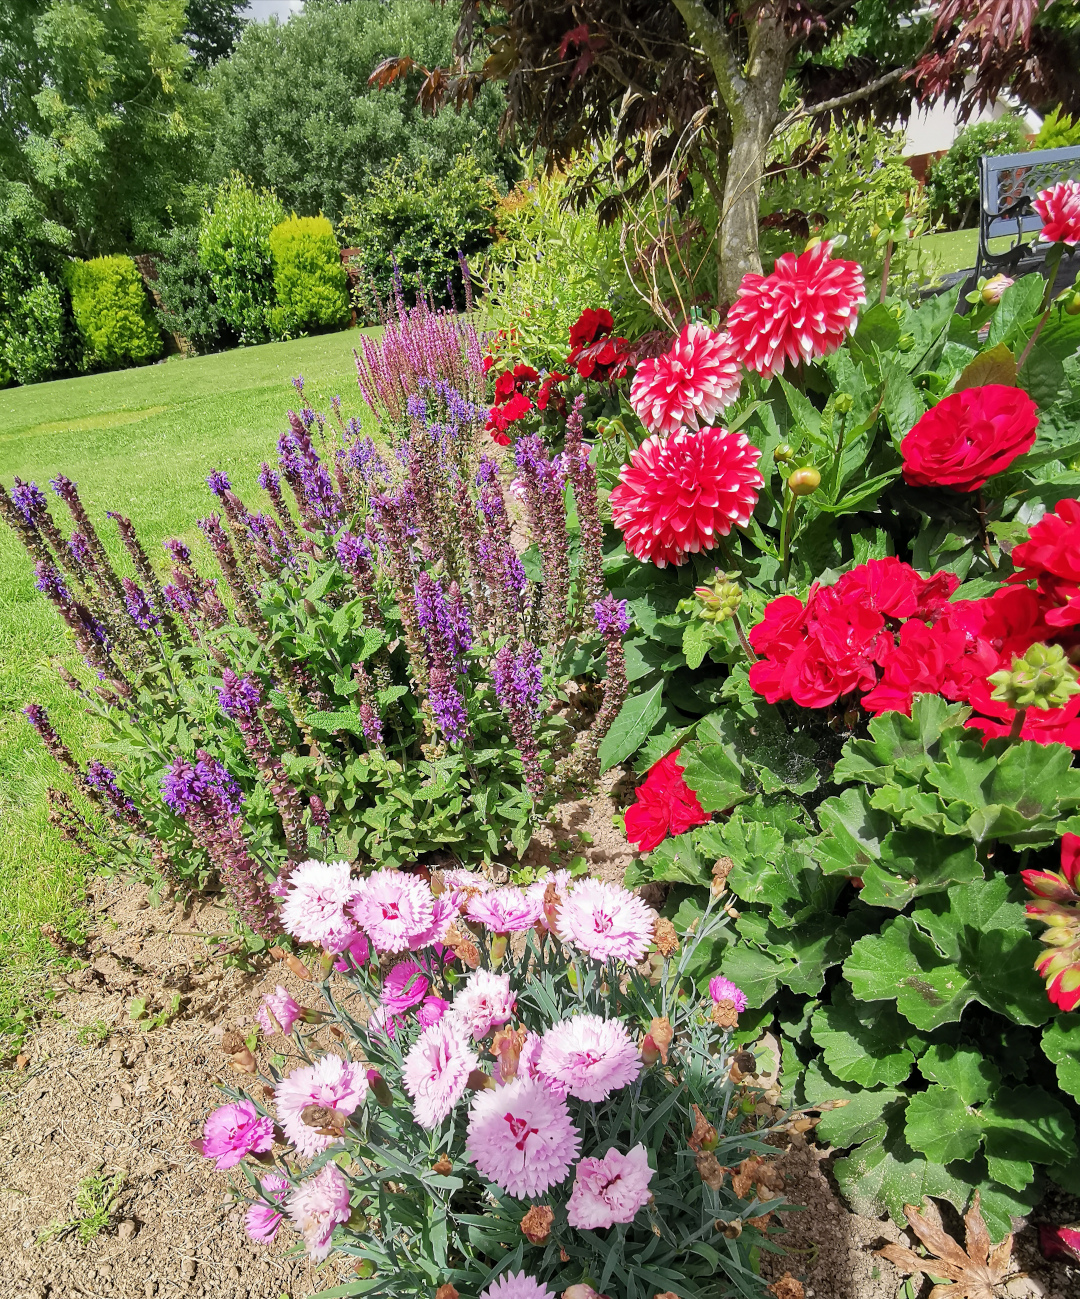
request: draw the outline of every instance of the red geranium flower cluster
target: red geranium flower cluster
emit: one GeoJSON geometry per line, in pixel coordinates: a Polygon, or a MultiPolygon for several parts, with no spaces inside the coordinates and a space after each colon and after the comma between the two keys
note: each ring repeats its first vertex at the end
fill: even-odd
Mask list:
{"type": "Polygon", "coordinates": [[[571,351],[566,361],[567,366],[575,369],[582,378],[604,382],[623,377],[627,372],[630,362],[628,339],[613,335],[614,323],[611,313],[605,309],[586,308],[570,330],[571,351]]]}
{"type": "Polygon", "coordinates": [[[540,380],[538,372],[530,366],[520,363],[511,370],[499,374],[496,380],[494,393],[495,401],[490,410],[485,428],[499,445],[509,445],[510,439],[506,429],[513,423],[522,418],[534,408],[533,400],[522,390],[524,384],[540,380]]]}
{"type": "Polygon", "coordinates": [[[1029,540],[1013,548],[1012,563],[1019,570],[1012,580],[1016,582],[1035,581],[1040,594],[1046,597],[1045,620],[1052,628],[1063,628],[1080,625],[1080,500],[1068,499],[1059,502],[1054,513],[1046,514],[1029,529],[1029,540]]]}
{"type": "Polygon", "coordinates": [[[639,852],[646,853],[656,848],[668,834],[679,835],[695,826],[707,823],[711,819],[703,810],[696,794],[683,779],[684,767],[677,763],[680,750],[676,749],[651,767],[644,782],[636,791],[636,802],[626,810],[625,819],[627,840],[636,846],[639,852]]]}
{"type": "Polygon", "coordinates": [[[732,342],[746,367],[767,378],[783,371],[785,366],[826,356],[840,348],[847,334],[856,328],[859,306],[866,302],[863,270],[854,262],[830,258],[830,242],[823,241],[802,255],[784,254],[776,260],[772,275],[746,274],[737,292],[737,299],[728,312],[727,326],[732,342]]]}
{"type": "Polygon", "coordinates": [[[1049,1000],[1066,1012],[1075,1011],[1080,1004],[1080,836],[1066,833],[1061,840],[1061,872],[1026,870],[1021,872],[1022,880],[1035,899],[1026,905],[1027,913],[1043,922],[1048,929],[1039,937],[1050,948],[1036,959],[1035,969],[1046,982],[1049,1000]]]}
{"type": "Polygon", "coordinates": [[[1050,243],[1058,242],[1072,246],[1080,245],[1080,181],[1068,179],[1039,193],[1032,205],[1044,223],[1039,240],[1050,243]]]}
{"type": "Polygon", "coordinates": [[[1036,404],[1022,389],[1000,384],[986,384],[949,395],[923,415],[901,442],[904,479],[913,486],[947,486],[963,493],[980,489],[992,476],[1005,470],[1016,457],[1027,452],[1035,442],[1038,419],[1036,404]]]}
{"type": "MultiPolygon", "coordinates": [[[[946,572],[924,580],[909,566],[893,558],[871,561],[844,574],[832,587],[813,586],[805,603],[793,596],[783,596],[767,605],[763,621],[750,631],[750,643],[763,657],[750,668],[750,682],[770,703],[789,698],[806,707],[827,707],[845,696],[860,696],[862,707],[875,714],[891,709],[909,713],[915,693],[935,693],[970,704],[975,711],[966,724],[992,737],[1009,735],[1016,714],[1014,708],[994,698],[988,678],[1024,655],[1033,644],[1055,641],[1068,649],[1080,643],[1080,627],[1051,625],[1048,618],[1071,610],[1063,589],[1055,586],[1053,595],[1018,584],[1004,586],[985,600],[949,602],[959,580],[946,572]]],[[[1080,698],[1078,694],[1061,708],[1027,709],[1019,738],[1044,743],[1060,742],[1080,748],[1080,698]]],[[[1018,574],[1014,583],[1033,575],[1051,587],[1059,575],[1032,568],[1018,574]]],[[[1080,503],[1067,502],[1069,520],[1080,516],[1080,503]]],[[[1045,535],[1058,537],[1058,522],[1045,528],[1045,535]]]]}

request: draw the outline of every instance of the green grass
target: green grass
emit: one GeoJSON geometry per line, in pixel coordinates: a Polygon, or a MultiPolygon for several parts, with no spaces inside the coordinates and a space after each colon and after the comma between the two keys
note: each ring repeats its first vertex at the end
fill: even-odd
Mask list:
{"type": "MultiPolygon", "coordinates": [[[[276,460],[276,440],[298,398],[289,381],[299,372],[306,376],[305,398],[318,409],[328,410],[330,396],[341,393],[346,413],[361,414],[352,355],[358,334],[350,331],[141,368],[0,391],[0,480],[10,489],[13,475],[35,480],[49,494],[53,515],[64,532],[71,531],[70,515],[47,488],[47,480],[61,471],[73,479],[109,550],[120,556],[115,527],[103,517],[108,508],[131,516],[151,557],[158,559],[161,539],[177,534],[201,551],[203,542],[194,522],[214,505],[204,483],[211,467],[227,471],[236,489],[254,501],[263,499],[256,482],[261,460],[276,460]]],[[[80,711],[78,700],[57,679],[52,663],[73,661],[69,638],[53,608],[34,590],[32,564],[14,535],[0,524],[0,1033],[10,1019],[25,981],[53,951],[39,930],[47,922],[71,936],[78,932],[87,862],[49,826],[45,798],[48,785],[66,785],[19,712],[27,702],[42,702],[78,759],[94,756],[95,724],[80,711]]]]}

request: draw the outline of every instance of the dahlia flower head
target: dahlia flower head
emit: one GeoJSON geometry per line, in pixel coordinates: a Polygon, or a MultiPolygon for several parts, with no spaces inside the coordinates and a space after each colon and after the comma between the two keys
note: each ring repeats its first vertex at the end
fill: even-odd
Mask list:
{"type": "Polygon", "coordinates": [[[669,437],[649,436],[620,470],[620,480],[609,496],[614,525],[623,533],[627,550],[640,560],[652,562],[660,568],[683,565],[688,555],[714,549],[718,538],[729,534],[733,526],[747,526],[764,480],[758,468],[760,453],[743,434],[708,427],[694,432],[682,430],[669,437]]]}
{"type": "Polygon", "coordinates": [[[1067,179],[1039,193],[1033,203],[1033,208],[1043,221],[1043,228],[1040,234],[1040,240],[1049,243],[1061,243],[1073,247],[1080,243],[1080,181],[1067,179]]]}
{"type": "Polygon", "coordinates": [[[710,425],[715,417],[738,397],[741,384],[741,365],[729,335],[714,331],[702,321],[692,321],[686,324],[668,351],[660,357],[644,360],[638,366],[630,390],[631,405],[648,430],[661,436],[669,436],[683,429],[695,430],[700,426],[710,425]]]}
{"type": "Polygon", "coordinates": [[[853,262],[831,258],[829,241],[822,241],[801,255],[785,254],[777,259],[771,275],[746,274],[737,292],[737,299],[728,312],[726,324],[732,345],[747,368],[767,378],[782,372],[787,364],[796,365],[822,358],[837,350],[857,324],[859,307],[867,301],[862,267],[853,262]]]}

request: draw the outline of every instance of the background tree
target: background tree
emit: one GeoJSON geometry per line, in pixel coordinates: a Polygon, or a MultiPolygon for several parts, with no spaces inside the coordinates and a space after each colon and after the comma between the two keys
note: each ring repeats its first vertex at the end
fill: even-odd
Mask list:
{"type": "Polygon", "coordinates": [[[417,73],[389,95],[380,96],[366,84],[374,66],[393,52],[403,51],[431,65],[450,58],[455,22],[452,14],[423,0],[354,0],[349,4],[311,3],[286,23],[248,24],[230,58],[217,64],[210,77],[222,105],[212,160],[213,175],[222,177],[237,169],[262,186],[273,187],[286,206],[302,213],[324,213],[336,221],[343,209],[343,195],[361,194],[369,178],[400,156],[407,171],[415,171],[425,159],[434,173],[445,172],[456,155],[470,148],[487,171],[504,172],[513,165],[496,137],[503,96],[494,86],[484,88],[460,117],[450,114],[434,120],[424,116],[414,102],[421,77],[417,73]]]}
{"type": "MultiPolygon", "coordinates": [[[[508,93],[504,129],[524,133],[554,167],[587,145],[608,149],[618,192],[602,191],[600,169],[580,186],[579,199],[603,196],[602,216],[613,220],[622,205],[632,204],[661,179],[674,202],[689,202],[698,176],[715,200],[719,225],[716,243],[719,299],[730,302],[745,272],[759,270],[757,210],[769,139],[798,117],[875,111],[882,120],[895,120],[923,84],[926,94],[961,94],[966,73],[985,73],[1029,44],[1034,22],[1048,7],[1039,0],[947,0],[933,14],[911,0],[856,0],[817,8],[806,0],[569,0],[500,0],[461,0],[453,66],[425,68],[420,100],[430,108],[469,103],[488,81],[504,82],[508,93]]],[[[417,71],[413,59],[390,59],[377,70],[376,82],[384,86],[417,71]]]]}
{"type": "Polygon", "coordinates": [[[187,22],[185,37],[195,65],[204,70],[229,55],[247,22],[243,15],[247,0],[187,0],[187,22]]]}
{"type": "Polygon", "coordinates": [[[191,57],[184,39],[186,18],[184,0],[130,0],[123,5],[104,0],[6,0],[0,15],[0,202],[9,203],[32,198],[53,230],[65,232],[72,252],[84,257],[147,243],[188,201],[188,184],[198,176],[206,121],[206,95],[186,77],[191,57]]]}

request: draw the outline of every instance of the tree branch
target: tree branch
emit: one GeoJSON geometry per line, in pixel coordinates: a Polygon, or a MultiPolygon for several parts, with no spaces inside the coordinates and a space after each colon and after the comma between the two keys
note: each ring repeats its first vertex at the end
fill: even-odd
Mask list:
{"type": "Polygon", "coordinates": [[[903,77],[911,69],[906,66],[891,71],[866,85],[846,94],[807,105],[801,102],[798,107],[787,114],[774,130],[774,135],[781,133],[796,122],[806,117],[817,116],[823,113],[835,111],[866,98],[903,77]]]}
{"type": "Polygon", "coordinates": [[[709,12],[701,0],[673,0],[673,4],[682,16],[691,34],[698,43],[712,66],[720,94],[733,120],[741,115],[741,103],[748,89],[737,60],[720,20],[709,12]]]}

